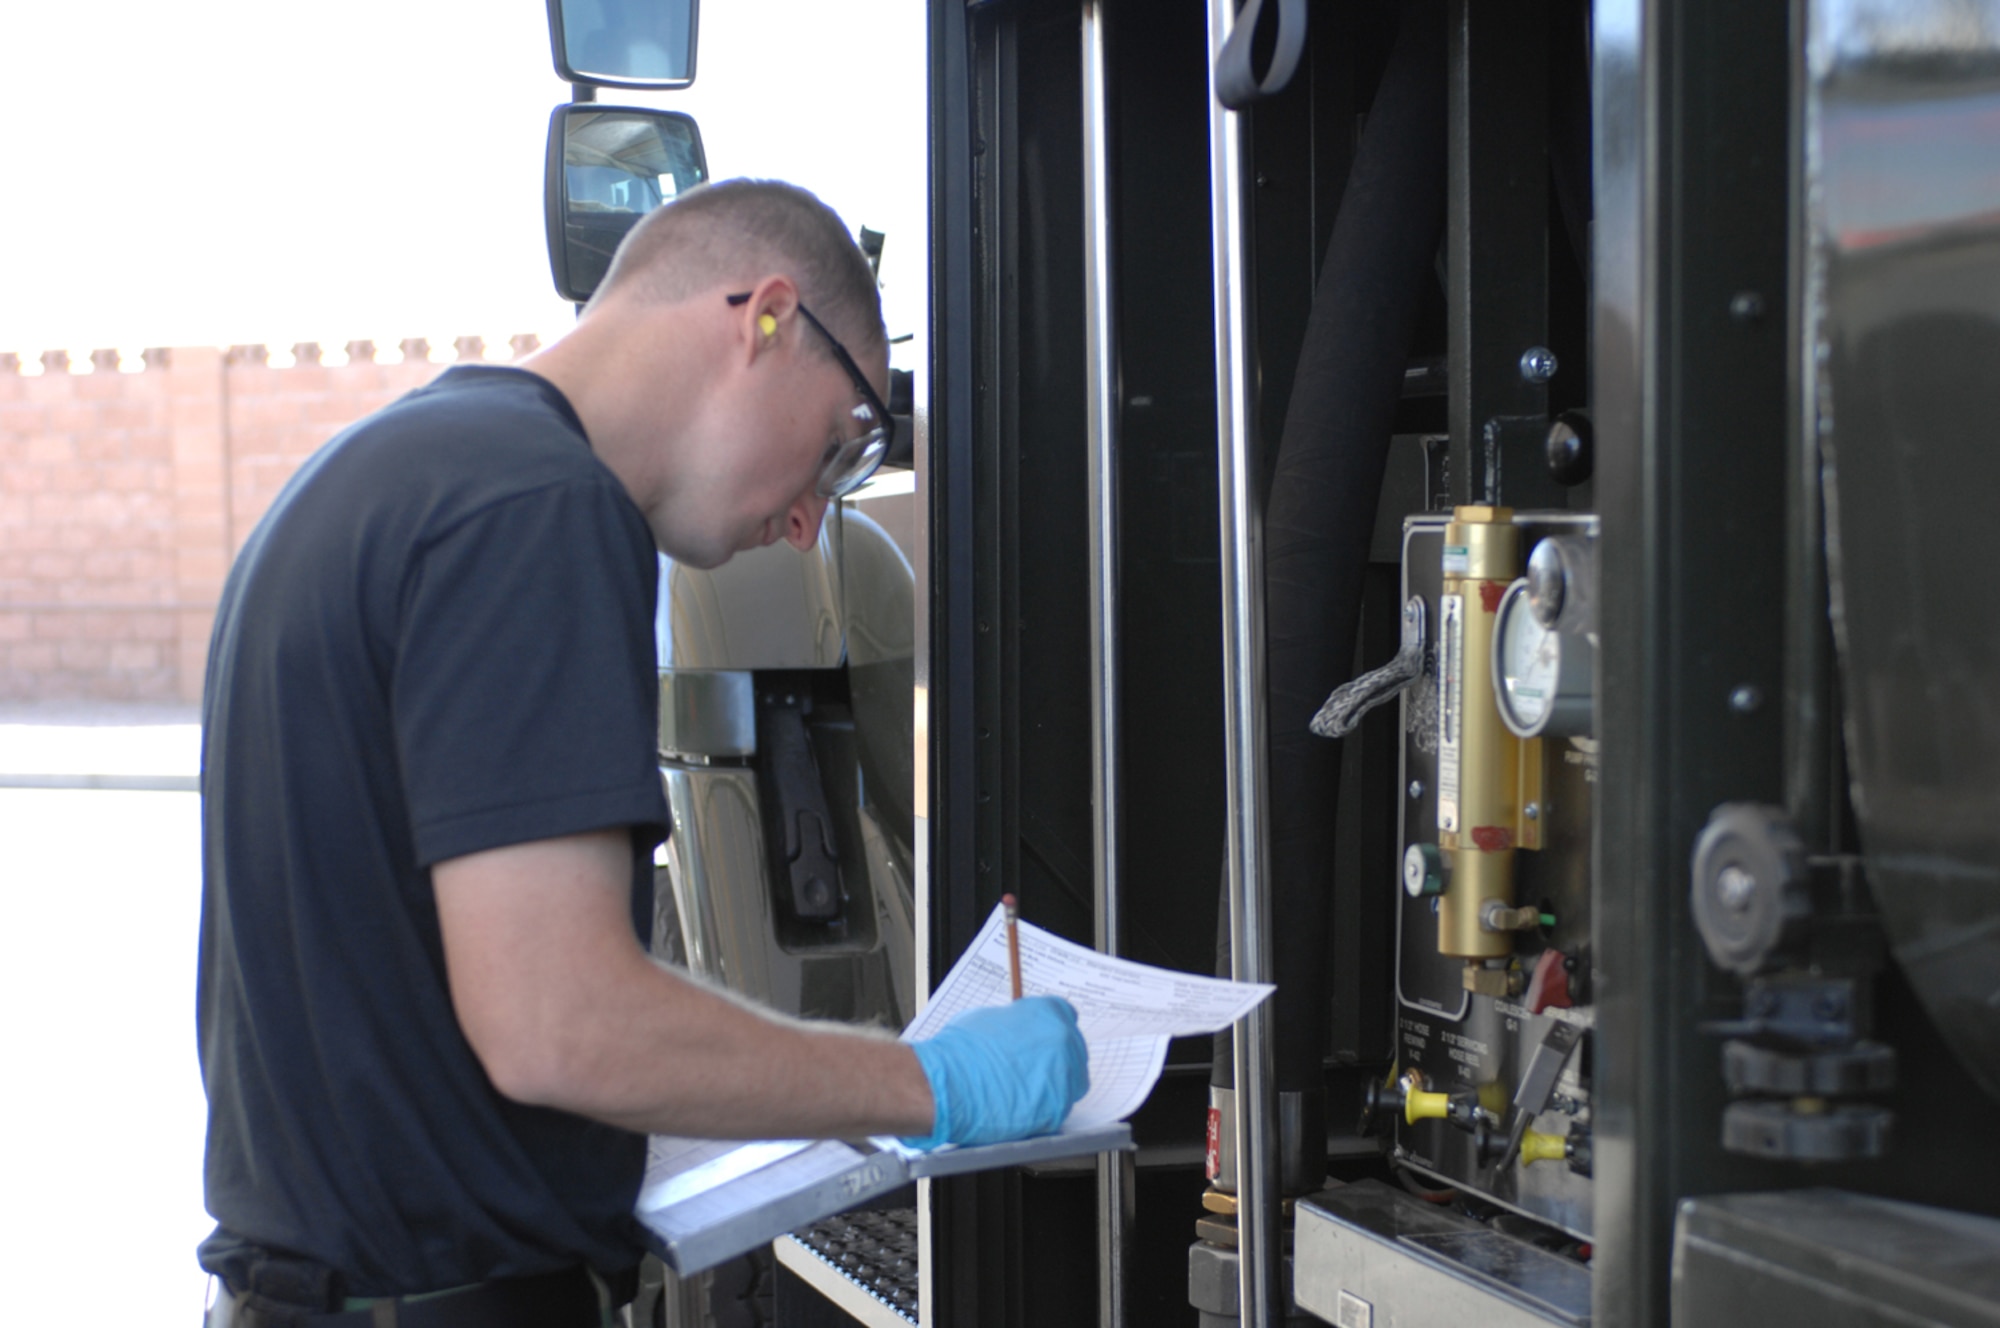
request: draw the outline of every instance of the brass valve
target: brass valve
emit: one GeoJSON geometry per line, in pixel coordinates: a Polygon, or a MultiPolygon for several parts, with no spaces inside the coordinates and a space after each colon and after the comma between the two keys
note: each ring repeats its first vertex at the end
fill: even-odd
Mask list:
{"type": "Polygon", "coordinates": [[[1525,905],[1517,908],[1509,907],[1497,899],[1487,899],[1481,907],[1481,925],[1485,930],[1499,932],[1529,930],[1541,926],[1541,913],[1536,905],[1525,905]]]}
{"type": "Polygon", "coordinates": [[[1514,855],[1523,838],[1521,741],[1503,723],[1493,692],[1490,663],[1498,605],[1520,570],[1519,536],[1510,508],[1463,505],[1445,530],[1440,607],[1441,680],[1438,781],[1439,844],[1451,865],[1438,910],[1440,954],[1471,960],[1504,957],[1513,951],[1513,934],[1482,926],[1482,914],[1489,901],[1505,909],[1514,903],[1514,855]]]}
{"type": "Polygon", "coordinates": [[[1464,989],[1475,994],[1501,998],[1517,996],[1525,989],[1526,975],[1517,967],[1507,963],[1494,968],[1475,960],[1468,960],[1462,974],[1464,989]]]}

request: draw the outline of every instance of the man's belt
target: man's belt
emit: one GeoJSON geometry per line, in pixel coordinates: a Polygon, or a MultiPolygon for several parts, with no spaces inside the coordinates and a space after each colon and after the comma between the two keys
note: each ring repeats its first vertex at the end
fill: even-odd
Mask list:
{"type": "Polygon", "coordinates": [[[577,1267],[555,1273],[486,1282],[445,1294],[412,1298],[387,1298],[360,1309],[314,1310],[284,1303],[258,1291],[234,1292],[225,1288],[208,1320],[207,1328],[598,1328],[602,1321],[597,1285],[585,1268],[577,1267]]]}

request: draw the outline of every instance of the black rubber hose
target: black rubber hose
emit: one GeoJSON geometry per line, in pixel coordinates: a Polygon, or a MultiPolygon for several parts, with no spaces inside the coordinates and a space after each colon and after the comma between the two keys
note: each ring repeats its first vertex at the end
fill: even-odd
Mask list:
{"type": "MultiPolygon", "coordinates": [[[[1308,320],[1281,438],[1264,528],[1269,796],[1275,935],[1277,1088],[1287,1092],[1321,1088],[1329,996],[1329,920],[1341,747],[1309,733],[1308,722],[1332,688],[1353,675],[1363,582],[1394,420],[1419,315],[1432,285],[1444,221],[1446,184],[1446,50],[1443,0],[1412,0],[1401,7],[1400,25],[1346,184],[1308,320]]],[[[1227,1034],[1217,1039],[1217,1084],[1229,1086],[1227,1034]]]]}

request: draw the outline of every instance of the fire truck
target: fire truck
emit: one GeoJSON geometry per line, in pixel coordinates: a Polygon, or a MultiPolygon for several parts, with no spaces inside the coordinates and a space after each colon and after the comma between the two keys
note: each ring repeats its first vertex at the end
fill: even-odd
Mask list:
{"type": "MultiPolygon", "coordinates": [[[[1277,984],[1276,997],[1220,1039],[1177,1041],[1125,1154],[934,1181],[691,1282],[659,1276],[638,1322],[919,1323],[936,1326],[1335,1324],[1341,1327],[2000,1324],[2000,585],[1974,537],[2000,498],[2000,4],[1986,0],[930,0],[929,85],[929,324],[910,380],[907,479],[834,515],[819,546],[663,578],[661,751],[677,826],[661,875],[660,950],[793,1013],[900,1022],[1007,892],[1048,931],[1151,964],[1277,984]]],[[[615,6],[550,0],[557,69],[576,91],[551,124],[547,205],[557,286],[580,299],[637,215],[706,176],[697,129],[674,111],[607,107],[601,89],[685,86],[696,53],[692,2],[615,6]]]]}

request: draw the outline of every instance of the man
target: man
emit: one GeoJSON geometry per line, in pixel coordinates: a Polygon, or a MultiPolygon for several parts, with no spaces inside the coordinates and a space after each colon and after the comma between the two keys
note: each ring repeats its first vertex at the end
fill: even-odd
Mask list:
{"type": "Polygon", "coordinates": [[[741,180],[694,191],[636,227],[572,333],[516,368],[461,366],[343,433],[303,466],[246,544],[226,586],[210,652],[204,715],[204,891],[198,1016],[210,1116],[205,1189],[217,1225],[200,1258],[225,1284],[212,1324],[267,1325],[592,1325],[627,1290],[641,1250],[632,1216],[647,1132],[734,1138],[921,1135],[935,1142],[976,1142],[1053,1130],[1088,1082],[1073,1010],[1046,998],[977,1014],[913,1049],[880,1034],[778,1019],[653,964],[637,940],[654,848],[669,828],[655,757],[654,548],[701,567],[779,539],[810,546],[829,500],[865,479],[887,445],[886,343],[869,268],[834,215],[803,190],[741,180]]]}

